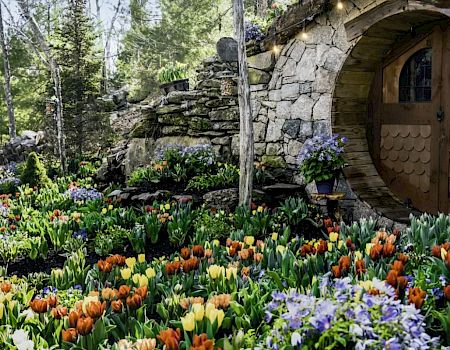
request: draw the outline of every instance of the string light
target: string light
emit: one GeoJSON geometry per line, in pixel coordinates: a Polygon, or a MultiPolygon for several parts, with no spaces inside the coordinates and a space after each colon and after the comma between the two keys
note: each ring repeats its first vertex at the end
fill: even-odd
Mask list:
{"type": "Polygon", "coordinates": [[[308,39],[308,35],[306,31],[304,29],[301,34],[301,38],[304,40],[307,40],[308,39]]]}
{"type": "Polygon", "coordinates": [[[338,0],[337,4],[337,8],[338,10],[342,10],[344,7],[344,5],[341,0],[338,0]]]}
{"type": "Polygon", "coordinates": [[[280,53],[280,49],[278,45],[274,45],[272,49],[275,55],[278,55],[280,53]]]}

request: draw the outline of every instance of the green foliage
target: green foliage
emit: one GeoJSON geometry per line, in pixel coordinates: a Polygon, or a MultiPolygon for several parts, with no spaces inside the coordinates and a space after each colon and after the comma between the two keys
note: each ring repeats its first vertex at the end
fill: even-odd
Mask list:
{"type": "Polygon", "coordinates": [[[146,167],[138,168],[131,173],[129,178],[128,183],[130,186],[134,186],[145,182],[152,183],[159,183],[159,182],[161,178],[161,173],[156,170],[153,167],[150,166],[146,167]]]}
{"type": "Polygon", "coordinates": [[[114,226],[109,228],[103,232],[98,233],[94,240],[94,249],[97,254],[101,256],[106,256],[112,252],[115,249],[123,248],[123,246],[126,242],[129,236],[129,231],[119,226],[114,226]]]}
{"type": "Polygon", "coordinates": [[[206,174],[197,176],[191,179],[188,184],[187,189],[199,191],[209,191],[214,189],[232,187],[237,185],[239,181],[239,169],[234,165],[224,163],[226,164],[220,164],[218,170],[216,174],[206,174]]]}
{"type": "Polygon", "coordinates": [[[193,239],[193,244],[201,244],[202,241],[211,241],[217,239],[223,239],[227,237],[234,229],[231,220],[230,216],[225,213],[224,211],[220,211],[215,213],[208,211],[202,210],[199,214],[194,223],[195,235],[193,239]]]}
{"type": "Polygon", "coordinates": [[[158,73],[158,81],[161,83],[167,83],[178,80],[184,79],[187,77],[187,73],[186,66],[179,63],[175,63],[167,66],[160,69],[158,73]]]}
{"type": "Polygon", "coordinates": [[[178,247],[184,244],[186,237],[191,229],[193,218],[193,213],[191,209],[191,203],[186,204],[179,204],[172,214],[172,220],[168,222],[167,227],[169,238],[171,244],[178,247]]]}
{"type": "Polygon", "coordinates": [[[27,184],[31,187],[36,187],[34,186],[43,187],[48,186],[51,182],[47,175],[46,169],[35,152],[31,152],[28,156],[25,167],[22,173],[21,177],[21,181],[23,184],[27,184]]]}

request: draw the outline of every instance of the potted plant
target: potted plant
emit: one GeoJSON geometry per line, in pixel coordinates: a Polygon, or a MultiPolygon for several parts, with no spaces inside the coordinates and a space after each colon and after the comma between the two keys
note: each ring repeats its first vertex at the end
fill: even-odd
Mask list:
{"type": "Polygon", "coordinates": [[[158,81],[161,83],[160,88],[167,94],[172,91],[189,91],[189,79],[187,79],[187,71],[186,66],[179,63],[175,63],[165,67],[161,68],[158,74],[158,81]]]}
{"type": "Polygon", "coordinates": [[[300,169],[307,183],[315,181],[318,193],[326,194],[332,192],[336,178],[340,170],[344,165],[345,162],[343,157],[344,145],[347,140],[345,137],[340,137],[337,135],[330,136],[326,135],[320,135],[307,140],[300,151],[298,159],[300,165],[300,169]]]}

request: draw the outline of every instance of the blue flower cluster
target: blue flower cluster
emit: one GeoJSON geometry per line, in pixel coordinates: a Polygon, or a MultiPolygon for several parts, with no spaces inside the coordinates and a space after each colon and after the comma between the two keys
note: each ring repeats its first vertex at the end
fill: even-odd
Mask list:
{"type": "Polygon", "coordinates": [[[90,188],[86,188],[80,187],[82,188],[74,188],[70,190],[69,189],[70,196],[73,201],[88,201],[97,200],[102,198],[102,194],[98,191],[96,189],[90,188]]]}
{"type": "Polygon", "coordinates": [[[0,179],[0,185],[3,185],[7,183],[10,183],[16,186],[19,186],[21,183],[20,179],[16,178],[18,177],[7,176],[9,177],[4,177],[0,179]]]}
{"type": "Polygon", "coordinates": [[[327,136],[329,135],[320,135],[309,139],[305,142],[298,156],[298,162],[301,164],[310,159],[315,158],[321,161],[331,161],[333,158],[333,156],[339,156],[343,154],[344,150],[343,145],[347,142],[347,138],[343,137],[339,137],[339,135],[327,136]]]}
{"type": "Polygon", "coordinates": [[[258,41],[256,42],[262,41],[265,37],[265,36],[262,32],[260,25],[252,23],[253,22],[246,21],[245,24],[245,41],[247,42],[253,40],[258,41]]]}
{"type": "Polygon", "coordinates": [[[77,239],[81,239],[83,241],[87,241],[87,230],[84,228],[80,230],[75,232],[72,234],[72,238],[77,239]]]}
{"type": "Polygon", "coordinates": [[[327,285],[328,281],[320,285],[320,290],[321,297],[316,297],[311,294],[303,294],[291,289],[287,293],[277,292],[273,293],[271,302],[266,307],[266,322],[272,324],[272,329],[267,337],[261,341],[260,347],[267,349],[279,349],[289,345],[298,350],[304,346],[311,349],[315,344],[330,345],[338,337],[358,350],[373,349],[389,349],[393,350],[408,349],[431,349],[438,348],[439,338],[433,338],[425,332],[425,321],[419,310],[412,305],[405,305],[395,298],[395,290],[383,281],[375,279],[372,282],[374,287],[380,291],[379,295],[366,294],[361,286],[351,284],[350,278],[336,280],[330,289],[327,285]]]}

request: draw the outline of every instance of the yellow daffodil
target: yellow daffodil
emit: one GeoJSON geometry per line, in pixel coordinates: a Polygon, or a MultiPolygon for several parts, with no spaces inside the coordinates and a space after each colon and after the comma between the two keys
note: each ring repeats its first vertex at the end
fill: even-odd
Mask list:
{"type": "Polygon", "coordinates": [[[446,259],[447,251],[443,248],[441,246],[441,256],[442,260],[445,260],[446,259]]]}
{"type": "Polygon", "coordinates": [[[123,279],[128,280],[131,276],[132,270],[129,268],[125,268],[121,270],[121,275],[123,279]]]}
{"type": "Polygon", "coordinates": [[[101,214],[106,214],[107,212],[107,208],[103,208],[101,212],[103,213],[101,214]]]}
{"type": "Polygon", "coordinates": [[[340,235],[336,232],[332,232],[329,234],[329,238],[331,242],[336,242],[338,240],[339,236],[340,235]]]}
{"type": "Polygon", "coordinates": [[[276,251],[282,254],[285,250],[286,248],[286,247],[282,245],[278,245],[276,248],[276,251]]]}
{"type": "Polygon", "coordinates": [[[278,233],[277,232],[273,232],[271,237],[273,241],[274,240],[277,240],[278,238],[278,233]]]}
{"type": "Polygon", "coordinates": [[[196,322],[197,321],[202,321],[205,314],[205,309],[203,305],[198,303],[194,303],[192,306],[192,310],[194,314],[196,322]]]}
{"type": "Polygon", "coordinates": [[[108,207],[108,211],[109,209],[110,211],[114,208],[113,205],[110,204],[108,207]]]}
{"type": "Polygon", "coordinates": [[[357,260],[361,260],[362,258],[363,257],[361,252],[360,251],[356,251],[355,254],[355,259],[357,260]]]}
{"type": "Polygon", "coordinates": [[[228,267],[226,270],[226,279],[229,280],[230,280],[233,275],[235,281],[237,278],[237,268],[235,267],[228,267]]]}
{"type": "Polygon", "coordinates": [[[181,317],[181,321],[184,331],[189,332],[194,330],[195,328],[195,316],[193,312],[189,312],[185,317],[181,317]]]}
{"type": "Polygon", "coordinates": [[[151,279],[155,277],[156,275],[155,269],[151,267],[150,267],[148,268],[147,268],[145,272],[146,272],[146,274],[147,278],[151,279]]]}
{"type": "Polygon", "coordinates": [[[126,265],[130,268],[132,269],[136,263],[136,258],[134,257],[130,257],[125,260],[126,265]]]}
{"type": "Polygon", "coordinates": [[[333,248],[333,243],[329,242],[327,244],[328,251],[331,252],[333,248]]]}
{"type": "Polygon", "coordinates": [[[139,254],[138,257],[138,262],[141,263],[145,262],[145,254],[139,254]]]}
{"type": "Polygon", "coordinates": [[[212,279],[216,279],[220,277],[220,276],[224,276],[225,272],[225,268],[223,266],[215,265],[211,265],[207,270],[209,275],[212,279]]]}
{"type": "Polygon", "coordinates": [[[365,251],[366,255],[370,255],[370,252],[373,246],[373,244],[371,243],[367,243],[366,246],[365,251]]]}
{"type": "Polygon", "coordinates": [[[254,236],[245,236],[244,239],[244,243],[249,246],[252,246],[254,244],[255,240],[254,236]]]}
{"type": "Polygon", "coordinates": [[[341,249],[342,245],[343,247],[344,241],[343,240],[339,240],[338,243],[338,249],[341,249]]]}
{"type": "Polygon", "coordinates": [[[169,203],[168,203],[167,204],[166,203],[164,207],[166,210],[170,210],[171,207],[169,203]]]}

